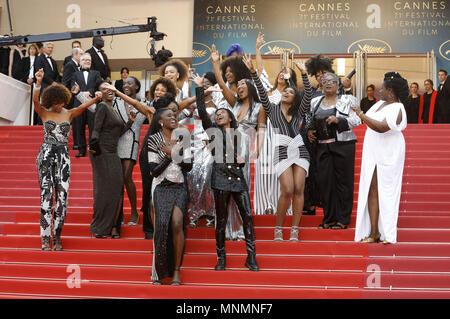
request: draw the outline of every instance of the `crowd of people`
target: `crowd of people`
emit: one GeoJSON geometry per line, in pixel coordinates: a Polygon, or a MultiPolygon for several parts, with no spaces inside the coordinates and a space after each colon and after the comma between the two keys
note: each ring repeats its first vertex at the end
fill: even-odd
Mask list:
{"type": "Polygon", "coordinates": [[[364,123],[367,127],[363,150],[355,235],[355,241],[370,243],[397,243],[397,223],[405,155],[405,142],[402,132],[409,123],[442,123],[447,121],[449,112],[449,84],[444,70],[439,71],[440,87],[434,93],[431,79],[425,81],[426,94],[418,94],[418,83],[409,83],[397,72],[385,73],[378,100],[373,85],[367,86],[367,97],[360,102],[352,95],[351,80],[336,75],[332,67],[332,59],[319,54],[304,62],[294,61],[295,70],[284,65],[271,84],[259,50],[264,41],[264,34],[259,34],[255,44],[256,62],[236,44],[223,56],[212,46],[212,70],[200,76],[179,59],[169,59],[159,67],[160,77],[153,81],[144,103],[136,97],[142,86],[125,66],[121,71],[121,79],[112,84],[108,60],[102,49],[104,42],[101,37],[93,38],[93,48],[84,52],[79,42],[74,40],[71,57],[66,57],[62,77],[52,57],[53,43],[43,43],[43,53],[34,45],[29,45],[27,61],[22,47],[14,47],[11,72],[34,87],[33,98],[37,122],[43,123],[44,139],[36,161],[41,189],[41,233],[43,250],[56,250],[62,250],[61,233],[67,211],[67,198],[71,166],[67,143],[72,128],[77,157],[89,156],[93,174],[94,211],[89,231],[96,238],[120,238],[125,188],[131,204],[130,226],[140,225],[136,187],[131,175],[138,160],[142,178],[142,225],[145,238],[153,238],[153,262],[151,278],[154,284],[161,284],[163,279],[171,276],[173,285],[179,286],[187,226],[197,227],[199,220],[205,217],[207,226],[215,227],[217,271],[226,270],[225,241],[244,239],[247,251],[246,268],[258,272],[253,221],[254,214],[276,214],[273,240],[284,241],[283,227],[287,213],[293,215],[288,241],[299,241],[302,214],[313,215],[316,207],[322,207],[324,214],[319,229],[347,229],[353,208],[356,136],[352,129],[364,123]],[[150,125],[140,146],[141,127],[147,120],[150,125]],[[189,96],[189,80],[195,87],[195,96],[189,96]],[[317,86],[311,86],[309,75],[317,80],[317,86]],[[15,71],[19,63],[26,72],[15,71]],[[89,129],[89,138],[84,135],[86,124],[89,129]],[[253,209],[251,204],[250,189],[253,189],[253,209]],[[192,132],[186,124],[194,121],[192,132]],[[252,162],[255,168],[254,180],[251,173],[252,162]],[[53,216],[53,195],[56,200],[53,216]]]}

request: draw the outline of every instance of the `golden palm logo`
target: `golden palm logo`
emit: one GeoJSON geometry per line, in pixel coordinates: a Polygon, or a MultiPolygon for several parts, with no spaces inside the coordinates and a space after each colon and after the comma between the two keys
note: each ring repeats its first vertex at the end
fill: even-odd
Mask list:
{"type": "Polygon", "coordinates": [[[362,39],[357,41],[356,41],[351,44],[350,45],[347,50],[348,53],[352,53],[358,50],[364,51],[368,53],[392,53],[392,49],[390,45],[385,41],[377,39],[362,39]]]}
{"type": "Polygon", "coordinates": [[[199,65],[205,63],[211,59],[211,50],[209,46],[205,44],[198,42],[193,42],[193,46],[192,53],[193,62],[192,65],[194,66],[199,65]]]}
{"type": "Polygon", "coordinates": [[[264,54],[277,54],[275,55],[282,54],[286,52],[287,52],[291,54],[298,54],[302,53],[300,47],[296,44],[290,41],[284,40],[276,40],[268,42],[261,46],[261,52],[264,54]],[[262,49],[265,48],[265,51],[262,49]]]}
{"type": "Polygon", "coordinates": [[[439,49],[439,52],[443,58],[449,61],[450,61],[450,40],[448,40],[443,43],[442,44],[439,49]]]}
{"type": "Polygon", "coordinates": [[[204,57],[207,53],[207,51],[205,50],[197,50],[193,49],[192,52],[192,57],[195,58],[200,58],[204,57]]]}

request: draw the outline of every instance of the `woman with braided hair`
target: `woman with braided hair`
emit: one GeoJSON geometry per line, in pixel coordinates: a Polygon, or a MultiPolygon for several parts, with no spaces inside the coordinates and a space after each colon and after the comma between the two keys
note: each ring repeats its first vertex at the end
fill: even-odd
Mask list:
{"type": "Polygon", "coordinates": [[[368,127],[365,135],[363,148],[355,235],[355,241],[359,242],[372,243],[381,241],[385,244],[396,243],[397,239],[397,223],[401,192],[403,171],[405,156],[405,141],[402,131],[407,127],[407,118],[404,105],[409,93],[407,80],[403,78],[396,72],[390,72],[385,74],[383,85],[381,91],[382,99],[370,108],[365,115],[357,105],[352,108],[368,127]]]}

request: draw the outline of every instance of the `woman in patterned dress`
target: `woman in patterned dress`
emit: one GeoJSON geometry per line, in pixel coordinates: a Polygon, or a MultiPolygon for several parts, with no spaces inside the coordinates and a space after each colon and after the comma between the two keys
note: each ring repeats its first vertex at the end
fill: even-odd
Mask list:
{"type": "Polygon", "coordinates": [[[53,224],[53,250],[62,250],[61,233],[67,211],[67,203],[71,169],[70,160],[67,144],[70,133],[70,124],[73,119],[81,114],[88,107],[101,99],[101,92],[96,92],[95,98],[75,108],[69,110],[63,107],[68,105],[71,99],[71,94],[65,86],[58,84],[47,87],[43,92],[40,102],[39,97],[40,89],[44,73],[42,68],[35,74],[36,80],[33,97],[35,111],[42,118],[44,133],[44,141],[39,151],[36,162],[39,177],[39,181],[41,192],[40,231],[42,243],[42,250],[51,250],[50,244],[50,240],[52,233],[52,222],[53,224]],[[55,197],[55,209],[53,214],[53,197],[55,197]]]}

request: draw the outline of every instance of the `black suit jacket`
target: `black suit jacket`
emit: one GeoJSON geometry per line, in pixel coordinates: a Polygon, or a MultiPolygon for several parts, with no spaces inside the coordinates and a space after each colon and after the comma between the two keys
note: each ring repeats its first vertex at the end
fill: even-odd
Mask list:
{"type": "Polygon", "coordinates": [[[450,123],[450,81],[448,76],[444,83],[442,88],[438,92],[436,97],[435,112],[433,118],[433,123],[450,123]]]}
{"type": "Polygon", "coordinates": [[[110,78],[111,77],[111,73],[107,56],[104,52],[101,52],[105,62],[105,64],[98,55],[94,48],[93,47],[88,50],[85,52],[90,54],[92,63],[91,66],[91,70],[95,70],[100,72],[101,77],[105,80],[109,77],[110,78]]]}
{"type": "Polygon", "coordinates": [[[59,73],[58,70],[56,62],[51,58],[50,58],[53,68],[53,70],[44,54],[41,55],[36,57],[34,65],[34,69],[37,73],[38,70],[42,68],[44,72],[44,75],[41,86],[42,84],[41,92],[42,92],[44,88],[50,85],[54,82],[61,82],[61,78],[59,73]]]}
{"type": "MultiPolygon", "coordinates": [[[[19,66],[17,71],[18,79],[19,80],[26,83],[29,75],[30,67],[30,57],[24,57],[20,62],[19,66]]],[[[33,69],[33,77],[34,79],[34,74],[35,72],[33,69]]],[[[35,63],[36,61],[36,60],[37,56],[35,59],[35,63]]],[[[33,64],[33,68],[34,70],[34,66],[33,64]]]]}
{"type": "MultiPolygon", "coordinates": [[[[211,121],[205,107],[204,87],[196,87],[196,93],[198,114],[202,121],[202,125],[204,129],[208,134],[211,141],[217,138],[221,138],[223,140],[217,142],[216,146],[222,148],[222,158],[217,157],[221,154],[216,154],[216,150],[214,147],[211,151],[214,159],[211,176],[211,188],[214,190],[219,190],[235,192],[239,192],[248,191],[248,187],[242,170],[246,163],[238,164],[237,155],[238,157],[237,150],[239,146],[236,143],[236,139],[232,142],[224,129],[211,121]],[[232,163],[227,163],[228,157],[233,157],[232,163]],[[233,144],[233,149],[228,148],[233,144]],[[211,128],[215,128],[217,130],[211,130],[211,128]]],[[[237,130],[235,130],[236,135],[237,130]]]]}
{"type": "Polygon", "coordinates": [[[71,61],[72,61],[72,55],[68,55],[70,56],[65,57],[63,64],[64,66],[71,61]]]}
{"type": "MultiPolygon", "coordinates": [[[[80,91],[84,92],[85,91],[89,91],[92,97],[96,94],[95,93],[94,90],[97,83],[102,80],[99,72],[94,70],[90,70],[89,72],[87,84],[86,82],[83,73],[83,71],[78,71],[73,73],[70,87],[71,87],[76,83],[80,86],[80,91]]],[[[73,105],[73,107],[77,107],[82,104],[76,99],[75,98],[73,105]]]]}
{"type": "Polygon", "coordinates": [[[70,91],[72,82],[72,77],[74,73],[79,71],[78,63],[77,65],[76,62],[71,59],[69,62],[64,65],[62,80],[62,84],[65,85],[70,91]]]}

